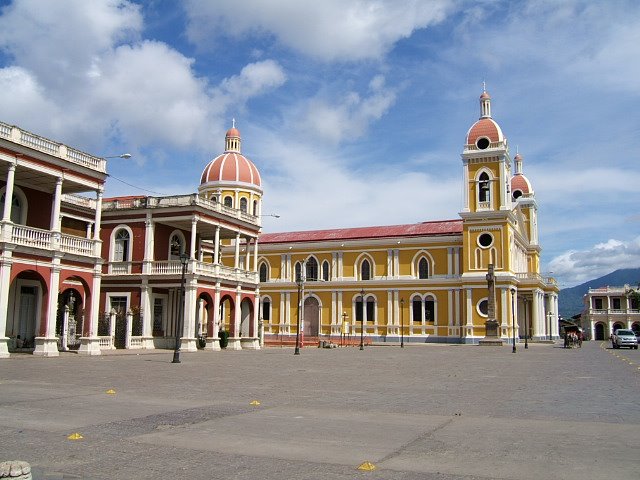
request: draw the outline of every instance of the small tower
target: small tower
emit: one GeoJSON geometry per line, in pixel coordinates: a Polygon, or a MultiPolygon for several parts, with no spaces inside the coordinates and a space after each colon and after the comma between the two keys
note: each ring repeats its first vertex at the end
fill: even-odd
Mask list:
{"type": "Polygon", "coordinates": [[[239,210],[243,213],[258,217],[257,221],[258,225],[261,211],[262,190],[260,173],[254,164],[241,153],[241,136],[239,131],[235,126],[235,118],[231,127],[225,134],[225,151],[209,162],[203,171],[198,190],[200,196],[213,202],[220,202],[226,207],[239,210]]]}

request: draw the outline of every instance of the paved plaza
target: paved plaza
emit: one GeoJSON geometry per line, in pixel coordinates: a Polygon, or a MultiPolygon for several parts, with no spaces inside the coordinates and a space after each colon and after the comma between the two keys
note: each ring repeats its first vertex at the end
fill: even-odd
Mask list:
{"type": "Polygon", "coordinates": [[[291,348],[270,348],[259,351],[198,352],[181,355],[182,364],[171,364],[172,352],[112,352],[95,358],[66,353],[55,359],[18,355],[0,362],[0,460],[25,460],[33,466],[35,479],[369,479],[598,479],[639,478],[640,420],[640,351],[615,351],[601,342],[586,342],[582,349],[565,350],[558,345],[534,344],[513,354],[510,347],[485,347],[465,345],[368,346],[363,352],[354,347],[331,349],[305,348],[295,357],[291,348]],[[373,471],[357,470],[366,461],[377,467],[373,471]],[[75,432],[83,438],[68,439],[75,432]]]}

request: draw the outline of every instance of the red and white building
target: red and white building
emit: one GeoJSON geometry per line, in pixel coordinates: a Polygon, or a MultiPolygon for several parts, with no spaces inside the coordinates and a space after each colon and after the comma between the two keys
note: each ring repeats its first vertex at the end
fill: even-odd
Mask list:
{"type": "Polygon", "coordinates": [[[101,239],[104,262],[100,303],[100,341],[102,348],[175,348],[176,328],[180,328],[181,351],[194,351],[198,348],[219,350],[219,330],[227,331],[230,349],[259,349],[257,254],[262,190],[259,172],[253,163],[240,153],[240,132],[233,127],[226,133],[224,153],[216,157],[204,168],[197,193],[162,197],[122,197],[105,199],[103,206],[101,239]],[[221,250],[223,245],[232,252],[226,265],[221,262],[221,250]],[[185,284],[182,290],[183,267],[185,284]]]}
{"type": "Polygon", "coordinates": [[[96,157],[5,123],[0,123],[0,358],[8,357],[10,350],[26,350],[42,356],[57,356],[60,349],[77,348],[81,354],[100,354],[97,334],[99,296],[102,268],[100,228],[102,194],[106,176],[106,160],[96,157]]]}

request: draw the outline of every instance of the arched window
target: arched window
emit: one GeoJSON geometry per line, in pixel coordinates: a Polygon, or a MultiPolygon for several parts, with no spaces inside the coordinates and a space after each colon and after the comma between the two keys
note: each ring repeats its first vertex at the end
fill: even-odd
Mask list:
{"type": "Polygon", "coordinates": [[[224,199],[224,206],[232,208],[233,206],[233,198],[230,196],[225,196],[224,199]]]}
{"type": "Polygon", "coordinates": [[[371,297],[368,297],[366,303],[366,321],[369,322],[374,322],[375,320],[375,298],[371,297]]]}
{"type": "Polygon", "coordinates": [[[113,260],[116,262],[125,262],[129,260],[130,241],[130,237],[129,232],[125,229],[120,229],[115,236],[114,249],[114,253],[113,260]]]}
{"type": "Polygon", "coordinates": [[[271,317],[271,301],[269,298],[265,298],[262,302],[262,317],[263,321],[268,322],[270,321],[271,317]]]}
{"type": "Polygon", "coordinates": [[[480,175],[478,184],[479,192],[479,198],[478,196],[480,202],[490,202],[490,181],[489,176],[485,171],[480,175]]]}
{"type": "Polygon", "coordinates": [[[296,262],[295,267],[295,279],[293,280],[297,281],[301,280],[302,269],[302,265],[301,262],[296,262]]]}
{"type": "Polygon", "coordinates": [[[366,259],[364,259],[361,264],[361,280],[370,280],[371,278],[371,266],[370,262],[366,259]]]}
{"type": "Polygon", "coordinates": [[[217,203],[218,202],[218,198],[216,194],[212,194],[210,198],[210,201],[214,203],[217,203]]]}
{"type": "Polygon", "coordinates": [[[424,317],[426,322],[435,322],[435,303],[433,297],[426,297],[424,300],[424,317]]]}
{"type": "Polygon", "coordinates": [[[243,197],[243,198],[240,199],[240,210],[243,212],[247,213],[248,211],[248,203],[247,199],[243,197]]]}
{"type": "Polygon", "coordinates": [[[175,233],[170,237],[170,243],[169,260],[179,260],[181,255],[185,252],[184,242],[184,238],[179,234],[175,233]]]}
{"type": "Polygon", "coordinates": [[[310,257],[306,262],[306,281],[319,281],[318,272],[318,265],[317,261],[314,257],[310,257]]]}
{"type": "Polygon", "coordinates": [[[418,278],[421,279],[425,279],[429,278],[429,265],[427,259],[423,257],[424,258],[421,258],[418,264],[418,278]]]}
{"type": "Polygon", "coordinates": [[[322,265],[322,279],[325,281],[329,281],[330,277],[330,269],[329,262],[325,260],[322,265]]]}
{"type": "Polygon", "coordinates": [[[267,282],[268,276],[268,268],[266,263],[262,262],[260,265],[259,270],[259,281],[262,282],[267,282]]]}
{"type": "MultiPolygon", "coordinates": [[[[10,216],[10,220],[15,224],[21,224],[26,223],[24,218],[23,211],[23,202],[15,192],[12,197],[10,216]]],[[[3,193],[0,199],[0,218],[1,218],[4,208],[6,197],[6,193],[3,193]]]]}
{"type": "Polygon", "coordinates": [[[258,216],[258,204],[257,200],[254,200],[253,203],[253,214],[254,216],[258,216]]]}
{"type": "Polygon", "coordinates": [[[412,314],[413,322],[418,323],[422,323],[422,301],[419,297],[415,297],[412,301],[412,314]]]}

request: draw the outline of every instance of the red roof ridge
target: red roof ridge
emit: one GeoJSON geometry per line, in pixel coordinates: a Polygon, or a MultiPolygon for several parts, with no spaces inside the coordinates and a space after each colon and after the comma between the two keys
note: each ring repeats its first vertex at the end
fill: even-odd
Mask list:
{"type": "Polygon", "coordinates": [[[399,237],[406,236],[437,235],[449,235],[462,233],[462,220],[458,219],[451,220],[429,221],[411,224],[380,226],[372,226],[316,230],[269,233],[262,233],[259,238],[259,243],[278,243],[307,242],[329,240],[347,240],[371,238],[399,237]]]}

